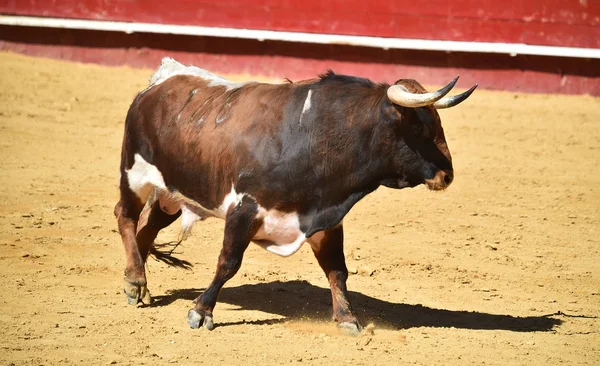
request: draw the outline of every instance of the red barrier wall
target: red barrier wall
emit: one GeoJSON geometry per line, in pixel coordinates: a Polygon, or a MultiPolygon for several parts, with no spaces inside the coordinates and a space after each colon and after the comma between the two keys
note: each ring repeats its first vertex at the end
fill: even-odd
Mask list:
{"type": "Polygon", "coordinates": [[[113,0],[0,0],[0,13],[36,16],[157,23],[290,31],[403,38],[517,43],[577,47],[600,48],[600,0],[522,0],[518,1],[460,0],[397,1],[355,0],[113,0]]]}
{"type": "MultiPolygon", "coordinates": [[[[174,57],[184,63],[197,65],[218,73],[246,73],[277,77],[288,77],[295,80],[312,77],[330,68],[337,72],[367,77],[377,81],[393,82],[399,78],[412,77],[425,84],[443,84],[458,74],[466,87],[478,81],[480,88],[534,92],[600,95],[600,59],[591,59],[497,54],[403,50],[387,50],[347,45],[326,45],[158,34],[108,32],[9,26],[0,26],[0,49],[77,61],[156,68],[163,56],[174,57]]],[[[220,1],[190,0],[0,0],[0,13],[4,14],[205,26],[424,39],[517,43],[572,47],[600,48],[600,0],[535,0],[507,1],[443,0],[415,1],[319,0],[224,0],[220,1]]]]}
{"type": "Polygon", "coordinates": [[[93,63],[155,68],[159,65],[162,57],[170,56],[185,64],[193,64],[220,74],[241,73],[279,78],[289,77],[294,80],[310,78],[331,68],[334,72],[366,77],[378,82],[394,82],[400,78],[414,78],[425,84],[434,85],[442,84],[461,74],[459,85],[463,88],[479,82],[480,88],[532,92],[600,95],[600,60],[533,56],[513,56],[498,54],[451,53],[429,51],[401,50],[389,50],[341,45],[321,45],[268,41],[263,42],[251,40],[140,33],[129,34],[97,31],[88,31],[18,27],[0,27],[0,32],[5,40],[0,40],[0,49],[35,55],[93,63]]]}

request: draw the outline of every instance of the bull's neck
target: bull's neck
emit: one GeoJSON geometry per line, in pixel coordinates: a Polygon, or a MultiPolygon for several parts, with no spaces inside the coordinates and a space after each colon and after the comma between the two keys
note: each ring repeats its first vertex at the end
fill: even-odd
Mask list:
{"type": "MultiPolygon", "coordinates": [[[[342,141],[338,141],[339,145],[334,144],[333,153],[328,154],[324,163],[325,181],[334,183],[330,186],[332,194],[342,201],[345,197],[356,195],[363,197],[377,188],[383,180],[388,178],[394,173],[391,164],[391,159],[394,140],[393,131],[387,128],[383,113],[383,107],[369,108],[365,106],[359,116],[353,116],[354,120],[346,119],[344,125],[349,127],[339,134],[342,141]]],[[[341,115],[340,120],[345,116],[341,115]]]]}

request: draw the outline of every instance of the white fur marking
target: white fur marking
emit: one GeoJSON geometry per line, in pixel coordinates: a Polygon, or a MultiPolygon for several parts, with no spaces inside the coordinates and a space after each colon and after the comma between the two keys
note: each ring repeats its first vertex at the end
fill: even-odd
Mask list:
{"type": "Polygon", "coordinates": [[[235,191],[233,184],[232,183],[231,191],[225,196],[223,201],[219,207],[211,212],[216,216],[220,218],[225,219],[228,210],[231,205],[237,205],[241,200],[244,194],[240,194],[235,191]]]}
{"type": "Polygon", "coordinates": [[[190,232],[193,225],[196,221],[201,220],[200,216],[190,210],[186,205],[182,204],[181,207],[182,213],[181,217],[182,239],[185,239],[190,232]]]}
{"type": "Polygon", "coordinates": [[[304,104],[302,112],[303,114],[309,111],[311,107],[311,100],[312,90],[309,90],[304,104]]]}
{"type": "Polygon", "coordinates": [[[225,219],[229,208],[232,205],[237,205],[244,194],[237,194],[232,186],[231,191],[224,198],[223,202],[216,209],[206,209],[196,202],[184,196],[178,192],[172,194],[172,197],[179,200],[182,213],[182,219],[181,224],[183,232],[183,238],[185,238],[190,231],[193,225],[197,221],[202,220],[209,216],[219,217],[217,218],[225,219]],[[199,215],[191,209],[195,209],[201,214],[199,215]]]}
{"type": "Polygon", "coordinates": [[[163,177],[159,170],[153,165],[144,160],[139,154],[134,154],[134,163],[131,169],[126,170],[129,187],[144,203],[146,201],[151,191],[155,187],[164,190],[166,189],[163,177]]]}
{"type": "Polygon", "coordinates": [[[282,256],[289,256],[297,252],[306,240],[306,236],[300,229],[299,216],[295,213],[286,213],[275,210],[266,210],[259,206],[258,218],[263,218],[263,223],[253,239],[256,243],[265,249],[275,254],[282,256]]]}
{"type": "MultiPolygon", "coordinates": [[[[299,216],[295,213],[286,213],[275,210],[267,210],[260,206],[258,208],[257,218],[263,220],[262,225],[253,238],[253,241],[265,249],[281,256],[289,256],[297,252],[302,245],[307,240],[304,234],[300,229],[299,216]]],[[[236,192],[233,185],[230,192],[224,198],[220,206],[212,210],[206,210],[212,215],[225,220],[229,207],[237,205],[242,199],[245,194],[236,192]]]]}
{"type": "Polygon", "coordinates": [[[303,108],[301,114],[299,122],[302,123],[303,118],[306,113],[310,111],[311,105],[311,100],[312,90],[309,90],[307,94],[303,108]]]}
{"type": "Polygon", "coordinates": [[[235,83],[223,78],[208,71],[194,66],[186,66],[168,57],[162,59],[161,65],[151,78],[149,87],[145,90],[151,89],[150,88],[163,82],[169,78],[176,75],[190,75],[199,77],[209,82],[208,87],[219,86],[225,86],[227,91],[239,88],[248,83],[235,83]]]}

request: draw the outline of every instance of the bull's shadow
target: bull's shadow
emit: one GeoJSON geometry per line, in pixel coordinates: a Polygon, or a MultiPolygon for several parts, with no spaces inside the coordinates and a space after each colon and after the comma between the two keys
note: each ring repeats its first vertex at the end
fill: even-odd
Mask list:
{"type": "MultiPolygon", "coordinates": [[[[483,330],[507,330],[523,332],[538,331],[551,331],[553,327],[561,324],[561,320],[551,317],[551,315],[541,316],[519,317],[508,315],[438,309],[423,306],[389,302],[351,291],[349,296],[357,315],[364,324],[371,322],[378,326],[406,329],[414,327],[450,327],[483,330]]],[[[223,288],[219,297],[219,302],[238,306],[243,310],[256,310],[268,313],[281,315],[287,320],[309,319],[316,320],[331,320],[331,290],[314,286],[305,281],[295,281],[283,282],[277,281],[269,283],[248,284],[236,287],[223,288]]],[[[202,293],[200,289],[171,290],[165,295],[155,297],[155,302],[150,306],[165,306],[178,299],[193,300],[202,293]]],[[[232,325],[220,323],[220,326],[232,325]]]]}

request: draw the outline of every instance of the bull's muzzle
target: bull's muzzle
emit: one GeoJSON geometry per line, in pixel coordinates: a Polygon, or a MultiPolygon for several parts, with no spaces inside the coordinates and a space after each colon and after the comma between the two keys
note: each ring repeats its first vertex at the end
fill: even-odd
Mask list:
{"type": "Polygon", "coordinates": [[[446,189],[452,182],[454,177],[453,174],[453,170],[439,170],[436,174],[432,179],[425,179],[425,183],[427,187],[431,190],[436,190],[434,191],[442,190],[446,189]]]}

